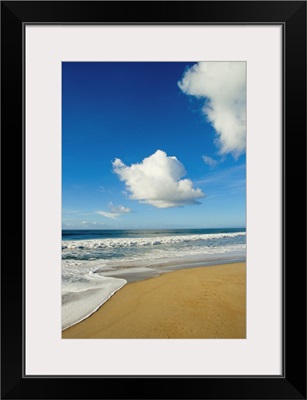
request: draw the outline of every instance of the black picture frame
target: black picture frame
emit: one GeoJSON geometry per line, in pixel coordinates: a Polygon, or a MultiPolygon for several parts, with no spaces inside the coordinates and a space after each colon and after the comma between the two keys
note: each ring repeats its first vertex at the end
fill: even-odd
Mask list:
{"type": "Polygon", "coordinates": [[[2,219],[1,314],[1,399],[163,399],[306,399],[306,1],[300,1],[140,1],[1,1],[1,65],[2,103],[1,107],[2,179],[1,213],[2,219]],[[279,24],[283,26],[284,41],[283,90],[284,119],[283,124],[283,314],[283,376],[192,376],[188,377],[174,376],[117,376],[113,377],[43,376],[36,377],[24,376],[24,301],[25,236],[24,213],[25,201],[24,148],[25,142],[24,131],[23,30],[26,23],[89,24],[96,23],[111,24],[279,24]],[[12,207],[13,198],[19,199],[18,206],[12,207]],[[20,255],[16,259],[17,248],[20,255]]]}

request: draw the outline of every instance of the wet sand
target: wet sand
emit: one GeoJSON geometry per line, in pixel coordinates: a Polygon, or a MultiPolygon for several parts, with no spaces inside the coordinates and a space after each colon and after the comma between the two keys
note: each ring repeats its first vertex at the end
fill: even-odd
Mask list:
{"type": "Polygon", "coordinates": [[[93,314],[88,318],[62,332],[62,338],[151,338],[246,338],[246,263],[240,263],[228,264],[183,269],[161,275],[161,276],[127,284],[117,292],[93,314]]]}

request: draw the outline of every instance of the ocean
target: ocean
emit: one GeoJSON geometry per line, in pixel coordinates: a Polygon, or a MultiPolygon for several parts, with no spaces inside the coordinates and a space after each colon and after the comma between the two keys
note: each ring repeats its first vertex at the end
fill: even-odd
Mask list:
{"type": "Polygon", "coordinates": [[[223,263],[241,262],[246,260],[246,230],[237,228],[229,229],[187,229],[141,230],[62,230],[62,330],[86,318],[94,312],[118,290],[128,282],[131,282],[157,276],[163,273],[179,269],[204,265],[211,265],[223,263]]]}

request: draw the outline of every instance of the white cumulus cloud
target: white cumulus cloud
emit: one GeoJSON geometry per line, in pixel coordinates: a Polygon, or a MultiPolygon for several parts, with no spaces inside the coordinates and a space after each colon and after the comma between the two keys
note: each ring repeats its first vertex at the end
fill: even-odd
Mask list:
{"type": "Polygon", "coordinates": [[[246,62],[199,62],[186,71],[181,79],[178,83],[179,88],[186,94],[206,99],[203,107],[203,111],[207,118],[214,128],[217,135],[216,142],[219,147],[220,154],[232,153],[234,157],[237,157],[245,151],[246,143],[246,62]]]}
{"type": "Polygon", "coordinates": [[[199,189],[194,189],[191,179],[181,179],[186,173],[184,166],[175,156],[168,156],[164,151],[158,150],[153,154],[145,159],[140,163],[127,166],[120,159],[116,158],[113,163],[113,171],[118,175],[120,180],[125,182],[127,190],[130,192],[130,198],[160,208],[178,207],[190,204],[198,204],[197,199],[204,197],[203,192],[199,189]]]}

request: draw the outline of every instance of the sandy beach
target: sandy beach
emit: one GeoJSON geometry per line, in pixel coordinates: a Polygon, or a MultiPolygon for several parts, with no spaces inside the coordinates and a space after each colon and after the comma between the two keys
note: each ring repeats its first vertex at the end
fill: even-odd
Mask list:
{"type": "Polygon", "coordinates": [[[147,280],[129,283],[117,292],[91,316],[83,321],[63,331],[62,338],[152,338],[246,338],[246,263],[229,264],[183,269],[161,275],[147,280]]]}

